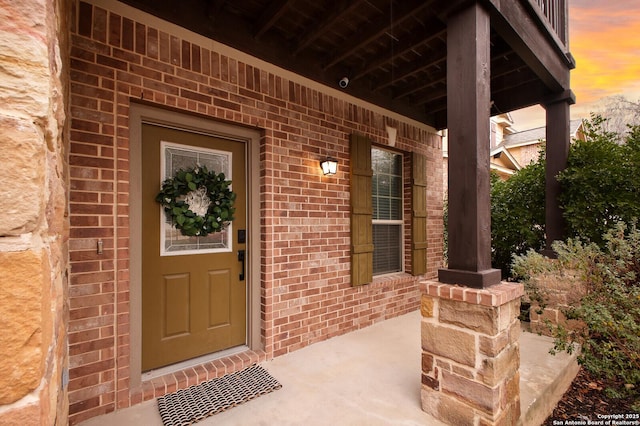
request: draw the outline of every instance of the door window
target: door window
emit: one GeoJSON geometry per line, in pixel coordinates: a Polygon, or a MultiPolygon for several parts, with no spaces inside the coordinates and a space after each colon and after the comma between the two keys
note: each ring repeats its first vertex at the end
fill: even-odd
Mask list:
{"type": "MultiPolygon", "coordinates": [[[[177,171],[204,165],[208,170],[224,174],[227,180],[232,180],[232,153],[199,147],[190,147],[162,140],[161,145],[162,160],[161,181],[174,177],[177,171]]],[[[232,222],[222,231],[209,234],[204,237],[183,235],[173,224],[162,208],[160,208],[161,220],[161,256],[183,255],[207,253],[228,252],[232,251],[232,222]]]]}

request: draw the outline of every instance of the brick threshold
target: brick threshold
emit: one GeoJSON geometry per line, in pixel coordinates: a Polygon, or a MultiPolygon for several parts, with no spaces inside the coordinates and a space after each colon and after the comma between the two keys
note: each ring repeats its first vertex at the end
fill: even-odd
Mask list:
{"type": "Polygon", "coordinates": [[[125,397],[118,400],[117,409],[123,409],[176,391],[236,372],[255,364],[266,361],[267,353],[261,350],[253,350],[247,349],[207,361],[162,375],[143,380],[140,387],[122,392],[125,397]]]}

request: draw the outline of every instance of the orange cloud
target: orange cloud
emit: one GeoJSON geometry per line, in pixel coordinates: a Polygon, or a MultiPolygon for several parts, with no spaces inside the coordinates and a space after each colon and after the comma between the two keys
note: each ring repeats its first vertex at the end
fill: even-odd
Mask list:
{"type": "Polygon", "coordinates": [[[621,94],[633,99],[640,95],[640,35],[640,8],[636,2],[632,6],[628,1],[626,5],[617,4],[617,8],[611,8],[611,2],[598,1],[603,4],[595,7],[592,0],[590,5],[582,4],[570,10],[570,49],[577,62],[577,68],[571,72],[572,87],[578,98],[579,103],[595,101],[603,97],[621,94]]]}
{"type": "MultiPolygon", "coordinates": [[[[599,100],[607,96],[622,95],[633,101],[640,100],[640,0],[569,0],[570,36],[570,50],[577,62],[577,68],[571,72],[571,86],[577,98],[577,104],[571,107],[571,118],[588,118],[590,113],[599,110],[599,100]]],[[[521,130],[545,125],[545,112],[539,105],[511,112],[517,128],[521,130]]]]}

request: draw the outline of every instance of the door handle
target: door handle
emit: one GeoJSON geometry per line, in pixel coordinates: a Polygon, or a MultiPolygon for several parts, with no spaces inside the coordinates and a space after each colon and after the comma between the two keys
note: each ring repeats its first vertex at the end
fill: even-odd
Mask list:
{"type": "Polygon", "coordinates": [[[245,250],[243,249],[244,250],[239,250],[237,254],[238,258],[238,261],[240,261],[242,265],[240,274],[239,275],[239,279],[240,281],[244,281],[245,277],[245,250]]]}

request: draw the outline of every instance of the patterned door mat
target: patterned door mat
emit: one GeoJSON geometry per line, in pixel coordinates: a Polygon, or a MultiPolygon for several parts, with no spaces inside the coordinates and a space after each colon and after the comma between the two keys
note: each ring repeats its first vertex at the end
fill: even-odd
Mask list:
{"type": "Polygon", "coordinates": [[[165,426],[178,426],[189,425],[265,394],[281,388],[281,384],[264,369],[257,365],[252,365],[244,370],[205,382],[161,397],[157,399],[160,415],[165,426]]]}

